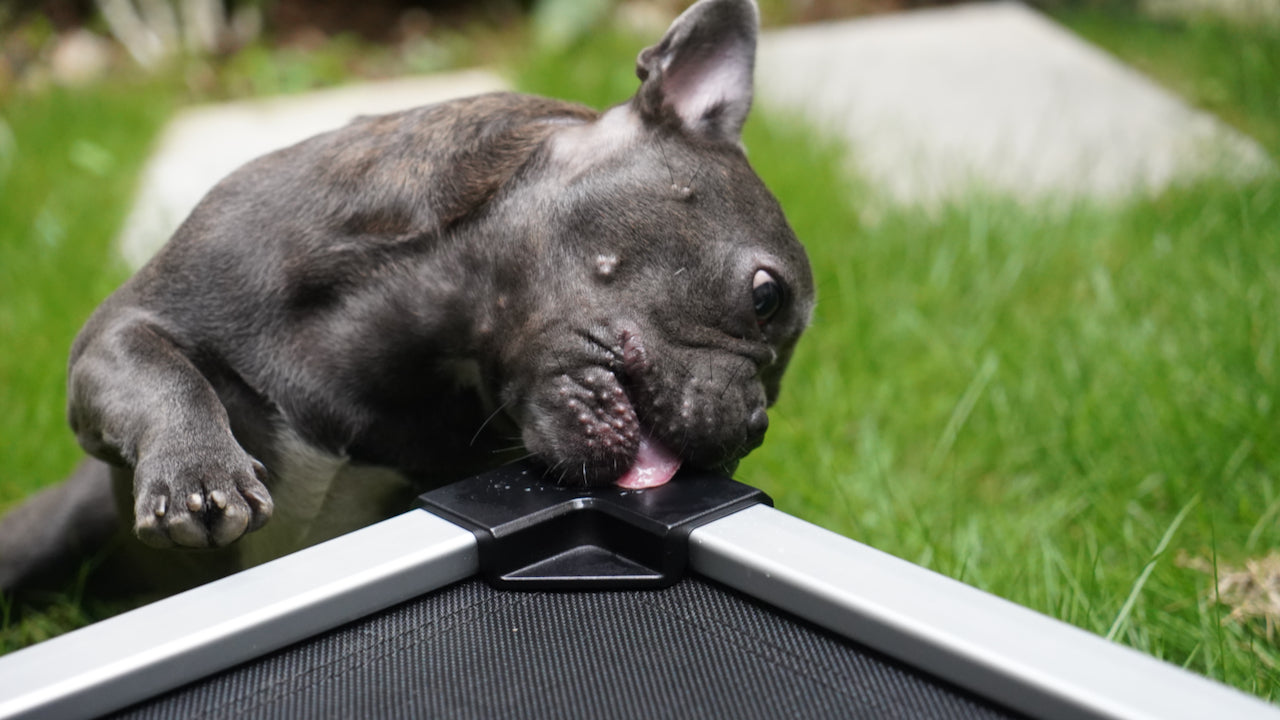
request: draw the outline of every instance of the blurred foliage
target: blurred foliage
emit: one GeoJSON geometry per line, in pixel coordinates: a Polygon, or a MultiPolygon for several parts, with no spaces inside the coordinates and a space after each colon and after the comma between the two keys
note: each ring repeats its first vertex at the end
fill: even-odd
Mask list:
{"type": "Polygon", "coordinates": [[[538,0],[531,17],[532,35],[537,46],[552,52],[561,51],[597,27],[609,16],[615,5],[615,0],[538,0]]]}
{"type": "Polygon", "coordinates": [[[0,106],[0,335],[6,342],[0,357],[0,461],[0,506],[68,473],[82,455],[65,423],[65,362],[72,339],[95,305],[128,275],[111,245],[132,196],[134,183],[154,137],[175,106],[171,91],[154,83],[119,82],[75,91],[55,87],[15,95],[0,106]]]}

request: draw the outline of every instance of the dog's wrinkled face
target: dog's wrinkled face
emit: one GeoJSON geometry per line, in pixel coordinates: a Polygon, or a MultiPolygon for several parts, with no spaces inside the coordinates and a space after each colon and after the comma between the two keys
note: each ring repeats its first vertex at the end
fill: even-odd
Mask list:
{"type": "Polygon", "coordinates": [[[639,488],[665,484],[682,464],[731,471],[739,459],[762,442],[768,423],[766,408],[776,399],[781,375],[813,308],[812,278],[807,259],[774,198],[750,168],[739,135],[750,107],[758,18],[754,4],[745,0],[702,0],[677,19],[659,43],[639,54],[636,70],[642,84],[634,98],[591,121],[559,128],[542,148],[519,191],[504,199],[504,217],[537,218],[510,231],[516,240],[506,261],[510,281],[538,283],[537,291],[518,294],[537,299],[506,332],[517,336],[499,371],[502,401],[521,427],[524,445],[565,481],[639,488]]]}
{"type": "Polygon", "coordinates": [[[524,446],[566,481],[638,488],[664,484],[682,463],[731,471],[739,459],[762,442],[783,369],[813,309],[813,283],[807,259],[774,198],[750,169],[737,143],[711,143],[674,128],[646,124],[631,106],[619,106],[594,123],[567,129],[552,141],[544,179],[527,187],[528,196],[513,201],[540,203],[539,225],[523,229],[535,240],[527,245],[556,262],[538,264],[539,300],[519,329],[521,356],[508,358],[509,378],[502,397],[522,427],[524,446]]]}

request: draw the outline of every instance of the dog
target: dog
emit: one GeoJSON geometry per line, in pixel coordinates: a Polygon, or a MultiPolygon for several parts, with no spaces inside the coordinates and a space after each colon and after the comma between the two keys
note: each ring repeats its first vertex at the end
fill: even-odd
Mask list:
{"type": "Polygon", "coordinates": [[[663,484],[683,465],[729,471],[763,439],[784,370],[814,306],[811,266],[777,202],[747,163],[740,135],[752,101],[758,10],[751,0],[701,0],[676,19],[660,42],[637,56],[638,92],[605,112],[544,98],[500,92],[382,116],[367,117],[246,164],[211,190],[155,257],[94,311],[70,350],[68,420],[90,459],[72,478],[33,497],[0,522],[0,589],[22,588],[50,569],[74,565],[95,548],[110,545],[128,582],[190,586],[400,513],[423,490],[529,455],[543,465],[552,481],[642,489],[663,484]]]}

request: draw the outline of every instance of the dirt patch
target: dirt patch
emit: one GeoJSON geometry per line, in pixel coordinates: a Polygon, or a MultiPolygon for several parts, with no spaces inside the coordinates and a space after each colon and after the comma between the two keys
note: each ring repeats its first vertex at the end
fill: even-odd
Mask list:
{"type": "MultiPolygon", "coordinates": [[[[1264,623],[1267,640],[1272,640],[1280,623],[1280,552],[1274,552],[1264,557],[1246,560],[1243,569],[1223,564],[1217,565],[1217,579],[1216,596],[1218,601],[1231,608],[1231,612],[1224,621],[1246,622],[1259,619],[1264,623]]],[[[1183,553],[1177,559],[1178,566],[1193,569],[1211,575],[1215,574],[1213,563],[1207,558],[1190,556],[1183,553]]]]}

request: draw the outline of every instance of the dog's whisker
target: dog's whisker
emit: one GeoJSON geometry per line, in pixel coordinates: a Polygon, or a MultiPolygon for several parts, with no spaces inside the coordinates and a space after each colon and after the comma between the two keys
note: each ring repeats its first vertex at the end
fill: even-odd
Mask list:
{"type": "Polygon", "coordinates": [[[504,410],[510,403],[510,401],[504,401],[483,421],[472,437],[467,446],[474,447],[476,441],[486,426],[504,410]]]}

